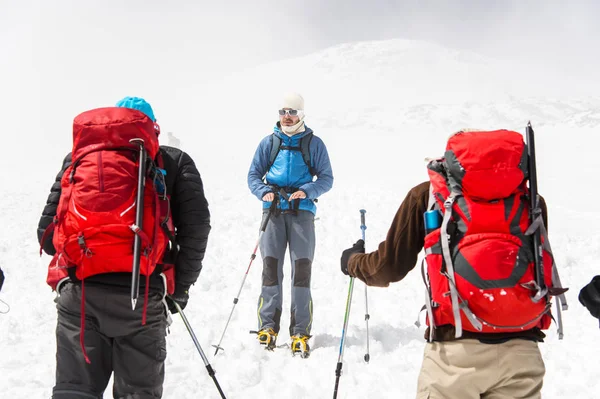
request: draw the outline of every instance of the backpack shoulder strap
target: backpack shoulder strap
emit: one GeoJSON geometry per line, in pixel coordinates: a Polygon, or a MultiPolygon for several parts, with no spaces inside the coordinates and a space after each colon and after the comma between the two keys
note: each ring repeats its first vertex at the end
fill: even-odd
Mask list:
{"type": "Polygon", "coordinates": [[[281,144],[281,140],[278,136],[273,133],[271,136],[271,147],[270,152],[269,161],[267,169],[268,171],[271,168],[280,150],[281,144]]]}
{"type": "MultiPolygon", "coordinates": [[[[310,146],[313,136],[312,132],[301,138],[299,144],[299,148],[297,147],[292,148],[292,149],[301,151],[302,156],[305,163],[308,167],[311,175],[315,176],[317,171],[312,167],[311,162],[310,146]]],[[[268,165],[267,170],[271,168],[278,154],[281,149],[281,138],[274,134],[271,134],[271,146],[268,165]]]]}
{"type": "Polygon", "coordinates": [[[312,167],[311,162],[310,146],[313,136],[312,132],[305,136],[300,139],[300,147],[304,162],[308,167],[311,175],[316,176],[316,170],[312,167]]]}
{"type": "Polygon", "coordinates": [[[161,146],[157,155],[155,159],[155,164],[158,168],[163,170],[164,177],[166,186],[167,195],[172,195],[178,173],[178,160],[174,157],[178,154],[182,154],[182,151],[174,148],[171,151],[170,147],[161,146]]]}
{"type": "Polygon", "coordinates": [[[177,239],[176,241],[175,230],[171,214],[171,204],[169,192],[170,185],[168,181],[169,175],[165,167],[164,158],[162,151],[160,148],[155,161],[155,165],[158,169],[158,173],[155,177],[158,181],[155,180],[155,185],[163,185],[162,194],[158,196],[158,213],[160,226],[169,239],[170,244],[159,263],[162,264],[169,264],[174,263],[178,252],[177,239]]]}
{"type": "Polygon", "coordinates": [[[427,211],[435,209],[436,205],[436,203],[433,191],[433,185],[430,181],[429,191],[428,200],[427,211]]]}

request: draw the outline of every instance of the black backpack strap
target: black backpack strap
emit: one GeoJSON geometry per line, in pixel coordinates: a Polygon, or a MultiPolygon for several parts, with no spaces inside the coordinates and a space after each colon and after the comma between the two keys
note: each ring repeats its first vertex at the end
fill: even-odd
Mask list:
{"type": "Polygon", "coordinates": [[[300,148],[305,164],[307,165],[312,176],[316,176],[316,170],[312,167],[311,162],[310,146],[313,136],[312,132],[301,138],[300,143],[300,148]]]}
{"type": "Polygon", "coordinates": [[[304,161],[306,165],[307,165],[312,176],[316,176],[316,170],[312,167],[311,162],[310,146],[313,136],[312,132],[301,138],[299,143],[299,147],[281,146],[281,138],[274,134],[271,135],[271,147],[268,166],[267,171],[271,168],[279,152],[282,148],[284,149],[300,151],[302,155],[304,161]]]}
{"type": "Polygon", "coordinates": [[[159,196],[161,200],[167,199],[166,169],[164,167],[164,163],[162,153],[159,149],[155,160],[147,159],[148,165],[147,164],[148,175],[154,184],[154,187],[159,196]]]}
{"type": "MultiPolygon", "coordinates": [[[[157,169],[157,173],[154,177],[156,183],[163,185],[162,189],[162,193],[159,193],[160,221],[160,225],[167,236],[169,240],[169,245],[159,263],[164,264],[169,264],[174,263],[178,253],[178,247],[174,229],[172,231],[169,224],[171,222],[171,207],[170,198],[168,194],[168,187],[165,164],[163,157],[162,150],[159,151],[155,160],[155,165],[157,169]]],[[[163,271],[160,269],[159,273],[163,271]]]]}
{"type": "Polygon", "coordinates": [[[271,168],[280,150],[281,144],[281,140],[278,136],[273,133],[271,136],[271,147],[268,166],[267,171],[271,168]]]}

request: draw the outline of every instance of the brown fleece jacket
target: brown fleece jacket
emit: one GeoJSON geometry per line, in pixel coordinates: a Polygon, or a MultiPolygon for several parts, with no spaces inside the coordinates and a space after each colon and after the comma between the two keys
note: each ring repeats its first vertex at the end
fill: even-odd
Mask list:
{"type": "MultiPolygon", "coordinates": [[[[411,189],[397,211],[385,241],[381,242],[377,250],[367,254],[356,254],[351,256],[347,266],[350,275],[358,278],[369,286],[386,287],[391,283],[402,280],[416,265],[418,256],[424,246],[425,231],[423,215],[427,210],[430,182],[424,182],[411,189]]],[[[523,338],[542,342],[545,335],[539,328],[516,333],[475,333],[464,331],[463,338],[475,338],[488,343],[504,342],[509,339],[516,338],[523,338]]],[[[434,329],[434,341],[446,341],[454,339],[454,327],[450,325],[444,325],[434,329]]],[[[540,196],[540,204],[545,225],[547,228],[547,211],[545,201],[540,196]]],[[[430,335],[426,332],[426,338],[430,335]]]]}

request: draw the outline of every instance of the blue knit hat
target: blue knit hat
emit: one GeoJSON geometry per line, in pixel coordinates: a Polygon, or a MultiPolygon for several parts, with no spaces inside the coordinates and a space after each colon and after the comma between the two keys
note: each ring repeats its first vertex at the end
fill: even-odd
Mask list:
{"type": "Polygon", "coordinates": [[[153,122],[157,122],[153,112],[152,108],[149,103],[142,98],[138,97],[131,97],[127,96],[129,97],[125,97],[116,103],[116,107],[122,107],[126,108],[135,109],[142,112],[148,116],[153,122]]]}

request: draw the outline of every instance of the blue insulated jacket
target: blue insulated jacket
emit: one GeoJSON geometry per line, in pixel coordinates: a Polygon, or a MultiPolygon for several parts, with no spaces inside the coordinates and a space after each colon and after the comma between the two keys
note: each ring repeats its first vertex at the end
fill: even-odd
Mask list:
{"type": "MultiPolygon", "coordinates": [[[[316,207],[314,200],[331,189],[333,182],[333,174],[326,147],[322,140],[313,134],[309,149],[312,166],[316,174],[316,180],[314,180],[304,160],[300,151],[284,149],[280,150],[270,169],[268,169],[271,150],[271,135],[265,137],[260,143],[254,155],[248,174],[248,185],[252,193],[261,201],[265,194],[276,191],[270,186],[289,187],[297,188],[306,194],[306,198],[299,201],[298,209],[309,211],[316,215],[316,207]]],[[[298,147],[300,139],[313,132],[307,126],[305,132],[290,137],[281,131],[277,124],[273,133],[281,139],[281,146],[298,147]]],[[[281,210],[289,209],[290,205],[285,199],[280,197],[280,202],[278,206],[281,210]]],[[[272,203],[263,201],[263,208],[269,208],[272,203]]]]}

